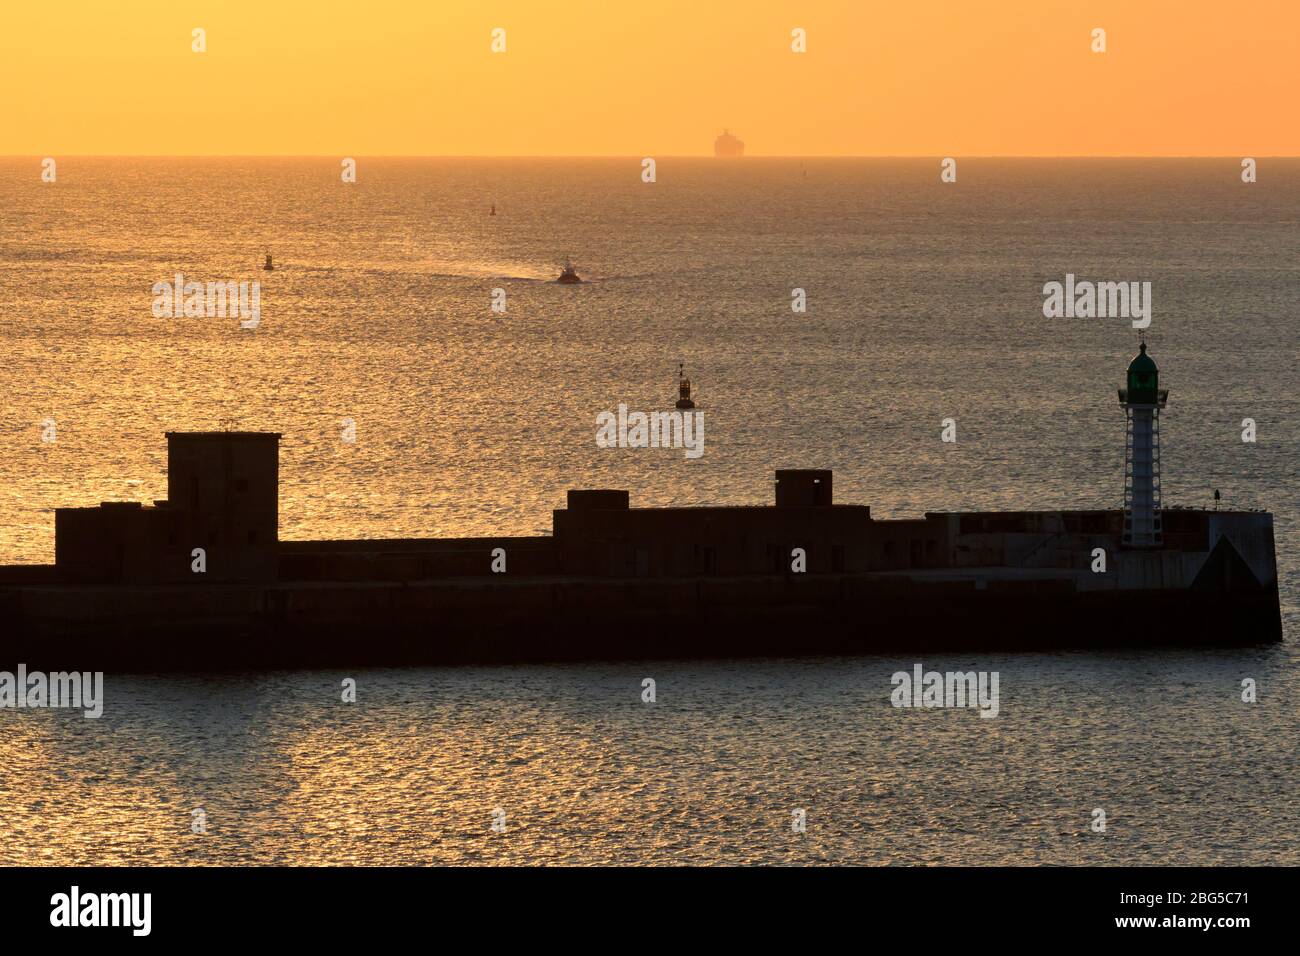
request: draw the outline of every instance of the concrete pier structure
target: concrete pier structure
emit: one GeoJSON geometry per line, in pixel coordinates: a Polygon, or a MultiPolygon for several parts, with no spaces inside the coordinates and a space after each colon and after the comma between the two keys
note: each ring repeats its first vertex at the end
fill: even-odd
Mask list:
{"type": "Polygon", "coordinates": [[[1163,545],[1136,549],[1125,544],[1126,511],[933,512],[916,519],[875,520],[868,506],[834,503],[829,470],[779,471],[770,504],[738,507],[634,508],[626,490],[574,490],[554,513],[552,535],[442,539],[279,541],[265,489],[277,470],[270,458],[279,436],[209,433],[170,437],[169,499],[150,508],[113,504],[58,512],[56,565],[0,568],[0,663],[23,661],[32,666],[151,670],[345,666],[680,656],[781,655],[1159,645],[1220,646],[1281,640],[1272,515],[1262,512],[1167,509],[1163,545]],[[193,547],[210,548],[206,571],[193,572],[193,547]]]}
{"type": "Polygon", "coordinates": [[[153,669],[479,662],[624,657],[859,653],[905,650],[1250,644],[1282,639],[1272,515],[1265,512],[1161,509],[1156,421],[1166,397],[1144,343],[1120,395],[1129,423],[1124,509],[928,513],[916,519],[876,520],[869,506],[836,503],[829,469],[779,469],[769,503],[750,506],[635,508],[627,489],[574,489],[553,513],[551,535],[433,539],[281,541],[278,534],[278,434],[237,432],[168,433],[168,499],[153,504],[117,503],[56,510],[56,563],[45,567],[0,567],[0,664],[153,669]]]}

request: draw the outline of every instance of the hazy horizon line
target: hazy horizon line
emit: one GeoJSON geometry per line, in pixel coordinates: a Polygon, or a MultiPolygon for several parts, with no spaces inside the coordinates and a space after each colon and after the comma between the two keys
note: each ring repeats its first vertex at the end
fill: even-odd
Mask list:
{"type": "Polygon", "coordinates": [[[71,153],[55,151],[43,153],[0,153],[0,159],[26,159],[59,156],[68,158],[249,159],[336,159],[342,157],[360,157],[371,159],[642,159],[647,157],[669,159],[715,159],[731,161],[758,159],[896,159],[932,160],[952,157],[966,159],[1049,159],[1072,160],[1143,159],[1239,159],[1247,157],[1258,159],[1300,159],[1300,155],[1270,154],[1087,154],[1060,155],[1050,154],[971,154],[959,153],[937,154],[759,154],[736,157],[718,157],[711,153],[672,153],[512,154],[345,153],[115,153],[71,153]]]}

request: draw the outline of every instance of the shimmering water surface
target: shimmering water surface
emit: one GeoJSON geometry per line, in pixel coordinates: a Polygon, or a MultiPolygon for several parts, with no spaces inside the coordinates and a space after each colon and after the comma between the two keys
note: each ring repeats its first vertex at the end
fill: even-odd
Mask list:
{"type": "Polygon", "coordinates": [[[356,672],[358,703],[340,703],[341,672],[205,679],[113,678],[107,714],[97,722],[66,713],[0,711],[4,766],[0,787],[0,862],[405,863],[1129,863],[1299,863],[1300,811],[1294,733],[1295,654],[1269,650],[1206,655],[976,657],[951,664],[1000,671],[1001,710],[986,720],[971,711],[894,709],[887,700],[891,674],[911,660],[856,659],[356,672]],[[1244,674],[1260,681],[1261,702],[1241,704],[1237,685],[1244,674]],[[207,813],[207,835],[189,832],[195,807],[207,813]],[[656,703],[641,703],[641,680],[656,679],[656,703]],[[1096,807],[1107,811],[1107,833],[1089,830],[1096,807]],[[792,833],[793,811],[807,811],[807,833],[792,833]],[[505,833],[491,830],[496,809],[505,811],[505,833]]]}
{"type": "Polygon", "coordinates": [[[1203,506],[1218,487],[1229,504],[1275,512],[1287,644],[1248,651],[686,663],[157,678],[108,674],[105,717],[0,709],[0,862],[418,863],[427,862],[1004,862],[1297,863],[1298,464],[1296,291],[1300,286],[1300,161],[1263,160],[1258,184],[1241,184],[1238,160],[962,161],[959,183],[943,186],[931,160],[660,160],[657,184],[641,183],[639,160],[365,160],[355,186],[339,183],[337,159],[64,160],[56,184],[41,184],[38,159],[0,159],[0,397],[0,563],[52,561],[54,506],[165,497],[163,431],[234,426],[281,431],[281,537],[292,539],[545,532],[568,487],[629,487],[636,505],[768,502],[774,467],[833,467],[837,500],[870,504],[879,517],[958,508],[1116,507],[1122,486],[1123,417],[1114,397],[1136,337],[1124,319],[1044,319],[1041,285],[1065,277],[1152,282],[1150,344],[1171,399],[1162,421],[1166,503],[1203,506]],[[672,400],[677,361],[686,362],[706,417],[705,454],[596,448],[594,416],[621,403],[650,411],[672,400]],[[999,670],[1001,714],[891,708],[889,675],[919,659],[939,670],[999,670]],[[262,325],[249,333],[233,319],[153,318],[151,286],[180,272],[190,279],[262,282],[262,325]],[[570,288],[548,282],[568,256],[591,282],[570,288]],[[958,419],[957,444],[938,441],[944,417],[958,419]],[[358,679],[358,703],[340,702],[340,681],[358,679]],[[1243,417],[1260,423],[1256,445],[1239,440],[1243,417]],[[807,290],[808,314],[790,312],[793,287],[807,290]],[[656,678],[658,702],[641,703],[641,678],[656,678]],[[1259,703],[1240,702],[1244,677],[1258,681],[1259,703]],[[193,808],[206,810],[208,833],[190,833],[193,808]],[[795,808],[808,810],[808,833],[790,832],[795,808]],[[1090,832],[1094,807],[1107,810],[1107,833],[1090,832]],[[492,289],[506,290],[508,312],[490,311],[492,289]],[[339,440],[343,418],[357,422],[356,444],[339,440]],[[489,828],[496,807],[506,811],[506,833],[489,828]]]}

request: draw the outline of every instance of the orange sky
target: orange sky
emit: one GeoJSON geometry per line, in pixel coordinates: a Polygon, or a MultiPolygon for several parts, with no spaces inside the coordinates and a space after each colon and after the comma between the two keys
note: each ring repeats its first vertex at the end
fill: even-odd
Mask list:
{"type": "Polygon", "coordinates": [[[0,3],[0,154],[677,155],[706,153],[723,125],[738,133],[752,155],[1300,155],[1300,0],[561,0],[139,0],[0,3]],[[808,53],[791,53],[790,30],[807,29],[808,53]],[[1092,28],[1106,28],[1108,53],[1090,52],[1092,28]],[[193,27],[206,28],[208,52],[190,52],[193,27]],[[492,54],[490,30],[505,27],[507,52],[492,54]]]}

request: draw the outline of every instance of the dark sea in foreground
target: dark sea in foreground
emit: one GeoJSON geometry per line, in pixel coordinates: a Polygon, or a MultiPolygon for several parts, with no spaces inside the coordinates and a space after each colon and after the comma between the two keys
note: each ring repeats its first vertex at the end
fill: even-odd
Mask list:
{"type": "Polygon", "coordinates": [[[1286,643],[1234,651],[781,660],[157,678],[107,674],[105,715],[0,709],[0,863],[1300,863],[1298,720],[1300,385],[1300,160],[1261,159],[1258,184],[1241,184],[1239,160],[960,160],[957,184],[940,184],[937,160],[659,160],[656,184],[640,182],[640,160],[358,160],[358,183],[340,184],[338,159],[78,159],[59,159],[57,184],[41,184],[38,159],[0,159],[0,345],[0,564],[52,561],[54,506],[166,497],[163,431],[233,426],[281,431],[281,537],[289,539],[543,533],[569,487],[628,487],[635,505],[769,502],[775,467],[833,467],[836,500],[869,504],[883,518],[934,510],[1119,506],[1125,429],[1115,393],[1137,338],[1126,319],[1044,319],[1042,285],[1065,277],[1153,283],[1150,347],[1171,397],[1162,421],[1165,505],[1207,506],[1216,487],[1229,505],[1275,512],[1286,643]],[[673,396],[679,360],[695,380],[707,423],[704,455],[595,447],[595,415],[609,408],[661,409],[673,396]],[[999,671],[1000,715],[890,707],[890,675],[919,661],[929,669],[999,671]],[[151,285],[180,273],[200,281],[261,281],[262,325],[250,333],[234,319],[154,318],[151,285]],[[575,288],[549,283],[567,256],[591,282],[575,288]],[[940,421],[957,419],[958,442],[940,443],[940,421]],[[807,314],[790,312],[792,288],[807,290],[807,314]],[[1245,417],[1258,421],[1258,443],[1240,441],[1245,417]],[[1242,679],[1257,681],[1258,703],[1241,702],[1242,679]],[[357,679],[357,703],[339,700],[346,677],[357,679]],[[506,290],[506,314],[490,311],[494,288],[506,290]],[[641,702],[643,678],[656,680],[656,703],[641,702]],[[807,833],[791,832],[794,810],[807,810],[807,833]],[[1095,808],[1107,812],[1106,833],[1091,831],[1095,808]],[[344,418],[356,422],[357,442],[341,441],[344,418]],[[208,832],[190,832],[199,807],[208,832]]]}

